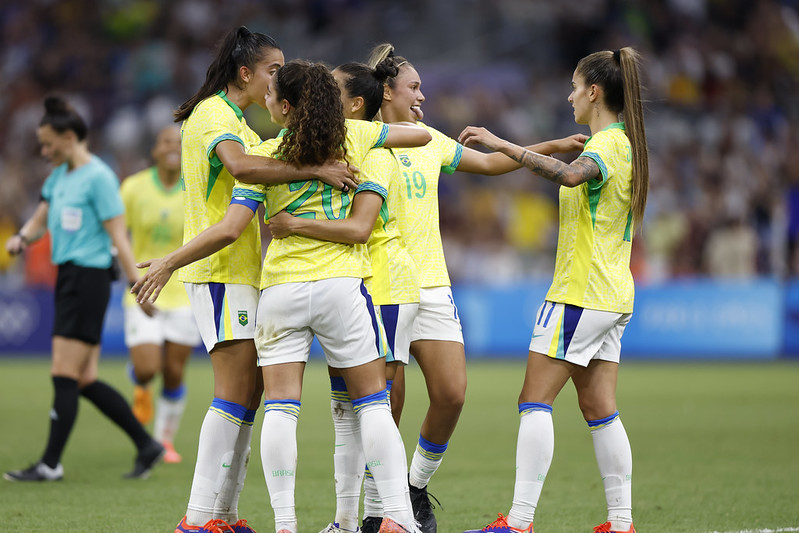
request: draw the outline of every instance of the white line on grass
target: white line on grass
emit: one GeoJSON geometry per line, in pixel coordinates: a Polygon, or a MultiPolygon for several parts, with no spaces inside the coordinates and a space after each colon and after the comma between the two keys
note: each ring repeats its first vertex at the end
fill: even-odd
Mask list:
{"type": "MultiPolygon", "coordinates": [[[[789,528],[767,529],[751,529],[743,530],[732,532],[722,532],[725,533],[774,533],[795,532],[799,532],[799,527],[787,527],[789,528]]],[[[723,533],[718,531],[714,531],[710,533],[723,533]]]]}

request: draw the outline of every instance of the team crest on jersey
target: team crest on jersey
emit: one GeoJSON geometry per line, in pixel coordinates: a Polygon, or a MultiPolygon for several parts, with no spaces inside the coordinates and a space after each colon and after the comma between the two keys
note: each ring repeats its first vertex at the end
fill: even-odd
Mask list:
{"type": "Polygon", "coordinates": [[[412,163],[411,162],[410,158],[406,155],[405,154],[401,154],[400,156],[399,154],[399,159],[402,164],[407,167],[410,167],[412,163]]]}
{"type": "Polygon", "coordinates": [[[238,321],[241,326],[246,326],[248,323],[248,314],[246,310],[244,311],[240,310],[239,312],[238,310],[238,321]]]}

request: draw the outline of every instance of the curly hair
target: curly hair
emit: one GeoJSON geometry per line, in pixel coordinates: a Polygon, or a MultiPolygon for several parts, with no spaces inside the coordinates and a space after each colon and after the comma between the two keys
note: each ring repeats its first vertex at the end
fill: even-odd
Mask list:
{"type": "Polygon", "coordinates": [[[341,160],[345,158],[346,150],[344,145],[346,137],[346,128],[339,88],[327,65],[300,60],[292,60],[279,69],[276,74],[275,86],[278,100],[286,100],[293,108],[285,124],[286,132],[277,150],[278,157],[295,166],[307,166],[320,165],[331,159],[341,160]]]}

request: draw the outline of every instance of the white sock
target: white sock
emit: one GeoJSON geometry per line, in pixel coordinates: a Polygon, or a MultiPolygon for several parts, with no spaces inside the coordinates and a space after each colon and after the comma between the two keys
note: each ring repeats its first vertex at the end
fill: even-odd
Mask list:
{"type": "Polygon", "coordinates": [[[156,441],[173,443],[185,409],[185,388],[182,384],[178,389],[172,390],[168,390],[164,389],[161,396],[157,400],[154,424],[153,437],[156,441]]]}
{"type": "Polygon", "coordinates": [[[588,422],[593,440],[596,458],[604,486],[608,511],[608,520],[613,531],[628,531],[632,523],[632,455],[628,436],[617,412],[609,417],[600,420],[588,422]]]}
{"type": "Polygon", "coordinates": [[[295,476],[297,461],[297,445],[296,432],[300,406],[300,402],[295,400],[264,401],[265,409],[261,438],[261,456],[264,473],[272,507],[275,514],[276,531],[283,529],[297,533],[297,521],[295,509],[295,476]]]}
{"type": "Polygon", "coordinates": [[[361,485],[363,478],[364,455],[361,444],[360,426],[342,378],[331,378],[331,410],[335,433],[334,466],[334,472],[336,496],[336,508],[335,521],[342,528],[353,531],[358,528],[358,515],[361,485]]]}
{"type": "Polygon", "coordinates": [[[214,518],[218,518],[232,524],[238,521],[238,503],[240,494],[243,488],[251,453],[251,440],[253,429],[253,422],[256,412],[255,410],[247,410],[234,447],[234,455],[229,472],[216,499],[214,507],[214,518]]]}
{"type": "Polygon", "coordinates": [[[419,438],[411,463],[409,471],[409,484],[420,489],[427,486],[430,480],[439,467],[449,443],[439,444],[434,443],[423,438],[420,433],[419,438]]]}
{"type": "Polygon", "coordinates": [[[364,481],[363,485],[364,495],[364,508],[363,517],[376,517],[383,518],[383,513],[382,500],[381,500],[373,477],[370,471],[367,468],[364,473],[364,481]]]}
{"type": "Polygon", "coordinates": [[[243,406],[215,398],[204,419],[200,433],[196,464],[186,516],[188,525],[203,525],[213,518],[214,503],[227,475],[234,456],[234,449],[242,418],[247,409],[243,406]]]}
{"type": "Polygon", "coordinates": [[[550,467],[554,451],[554,429],[550,405],[538,403],[523,403],[519,405],[520,419],[516,458],[516,477],[513,501],[508,517],[508,526],[522,530],[528,528],[533,521],[536,507],[543,487],[544,481],[550,467]]]}
{"type": "Polygon", "coordinates": [[[401,437],[392,417],[387,400],[386,390],[366,397],[353,400],[353,405],[360,423],[363,448],[366,463],[372,474],[382,501],[385,517],[389,517],[410,531],[414,531],[416,526],[409,503],[409,495],[406,474],[406,457],[401,437]]]}

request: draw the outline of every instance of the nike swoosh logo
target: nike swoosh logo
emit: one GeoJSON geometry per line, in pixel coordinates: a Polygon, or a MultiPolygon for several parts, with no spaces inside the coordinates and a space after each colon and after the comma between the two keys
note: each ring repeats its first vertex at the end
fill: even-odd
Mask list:
{"type": "Polygon", "coordinates": [[[544,336],[544,334],[540,334],[538,335],[534,334],[533,333],[532,338],[536,338],[544,336]]]}
{"type": "Polygon", "coordinates": [[[232,465],[231,464],[223,463],[222,466],[224,468],[230,468],[232,465]]]}

